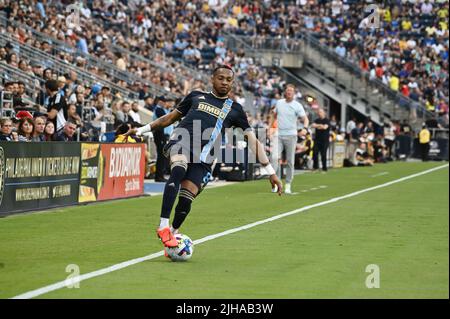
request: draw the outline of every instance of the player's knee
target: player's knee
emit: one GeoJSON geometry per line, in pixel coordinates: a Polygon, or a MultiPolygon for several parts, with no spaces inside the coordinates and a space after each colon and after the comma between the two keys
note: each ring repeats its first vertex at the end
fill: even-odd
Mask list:
{"type": "Polygon", "coordinates": [[[167,185],[172,185],[178,189],[178,188],[186,173],[187,169],[187,162],[181,159],[179,160],[172,161],[171,166],[171,174],[168,182],[167,185]]]}
{"type": "Polygon", "coordinates": [[[185,168],[183,169],[187,170],[188,162],[186,156],[185,156],[181,154],[178,154],[171,157],[171,170],[178,167],[185,168]]]}

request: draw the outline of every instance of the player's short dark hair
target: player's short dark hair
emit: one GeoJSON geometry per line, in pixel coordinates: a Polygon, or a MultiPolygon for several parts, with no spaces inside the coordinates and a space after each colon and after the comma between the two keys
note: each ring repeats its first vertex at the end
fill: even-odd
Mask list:
{"type": "Polygon", "coordinates": [[[59,87],[58,86],[58,81],[56,80],[50,79],[52,80],[47,80],[45,83],[45,87],[51,91],[54,92],[54,91],[58,91],[59,87]]]}
{"type": "Polygon", "coordinates": [[[216,72],[220,69],[227,69],[231,71],[232,71],[234,77],[234,71],[231,66],[225,64],[221,64],[214,68],[213,72],[212,73],[214,76],[216,72]]]}

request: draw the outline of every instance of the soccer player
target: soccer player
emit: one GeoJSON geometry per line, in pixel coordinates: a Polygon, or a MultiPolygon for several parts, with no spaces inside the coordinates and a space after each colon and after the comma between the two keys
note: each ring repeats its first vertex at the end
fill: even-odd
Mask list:
{"type": "Polygon", "coordinates": [[[247,117],[241,105],[233,101],[228,97],[234,82],[234,72],[229,66],[221,65],[213,69],[212,80],[212,92],[193,91],[184,98],[175,110],[142,127],[130,129],[129,134],[141,135],[146,132],[161,129],[181,120],[179,124],[172,134],[164,149],[165,154],[170,158],[171,175],[164,188],[160,222],[157,232],[158,236],[166,247],[176,247],[178,243],[174,236],[190,211],[192,202],[207,184],[211,175],[211,167],[214,159],[210,152],[220,141],[221,132],[226,128],[241,128],[244,132],[250,148],[269,174],[272,187],[278,187],[278,194],[281,195],[282,185],[279,180],[265,153],[263,145],[258,141],[248,122],[247,117]],[[170,215],[178,193],[179,197],[172,226],[169,225],[170,215]],[[201,130],[201,135],[197,134],[196,130],[201,130]],[[206,139],[201,138],[207,135],[206,139]]]}

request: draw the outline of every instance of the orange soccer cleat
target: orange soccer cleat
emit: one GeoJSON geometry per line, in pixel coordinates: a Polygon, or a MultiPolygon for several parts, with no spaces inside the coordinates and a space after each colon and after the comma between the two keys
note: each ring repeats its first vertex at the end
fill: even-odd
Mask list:
{"type": "Polygon", "coordinates": [[[159,229],[157,230],[157,234],[160,239],[166,248],[167,247],[177,247],[178,245],[178,241],[177,241],[169,227],[165,227],[161,229],[159,229]]]}

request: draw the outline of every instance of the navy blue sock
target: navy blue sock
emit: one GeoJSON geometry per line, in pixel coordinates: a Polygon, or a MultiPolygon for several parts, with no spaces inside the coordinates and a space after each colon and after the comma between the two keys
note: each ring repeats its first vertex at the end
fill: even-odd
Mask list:
{"type": "Polygon", "coordinates": [[[163,196],[163,200],[161,212],[161,218],[169,218],[179,190],[181,182],[185,176],[186,170],[186,166],[173,166],[171,171],[171,175],[165,186],[163,196]]]}
{"type": "Polygon", "coordinates": [[[175,216],[173,221],[173,225],[172,225],[174,229],[179,229],[190,211],[192,202],[195,197],[193,193],[188,190],[183,188],[180,192],[178,203],[175,209],[175,216]]]}

